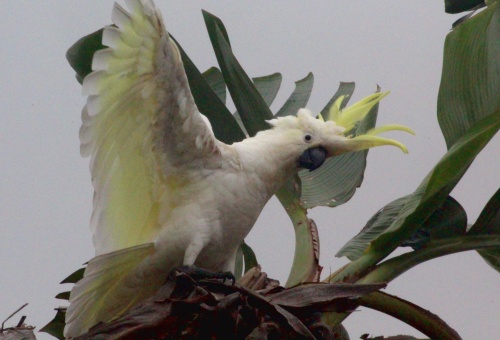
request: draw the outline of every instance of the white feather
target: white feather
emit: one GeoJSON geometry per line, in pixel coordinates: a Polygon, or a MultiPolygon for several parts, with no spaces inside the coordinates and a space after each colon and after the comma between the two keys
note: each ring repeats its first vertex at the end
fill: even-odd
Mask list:
{"type": "Polygon", "coordinates": [[[130,15],[122,6],[115,2],[112,12],[111,18],[113,23],[120,28],[129,27],[131,27],[131,21],[132,19],[130,15]]]}
{"type": "Polygon", "coordinates": [[[99,94],[99,91],[98,84],[102,81],[102,77],[106,74],[104,72],[98,71],[94,71],[85,77],[83,81],[82,88],[82,94],[87,96],[94,95],[94,96],[99,94]]]}
{"type": "Polygon", "coordinates": [[[106,48],[108,49],[103,49],[98,51],[94,53],[94,56],[92,62],[92,68],[94,71],[107,70],[109,61],[113,56],[113,50],[110,48],[106,48]]]}
{"type": "Polygon", "coordinates": [[[117,27],[111,26],[106,26],[103,31],[103,34],[102,43],[104,46],[108,46],[112,48],[117,48],[120,41],[121,41],[120,37],[122,32],[117,27]]]}
{"type": "Polygon", "coordinates": [[[94,95],[90,95],[87,100],[87,104],[86,104],[88,116],[92,117],[100,112],[100,100],[98,96],[94,95]]]}

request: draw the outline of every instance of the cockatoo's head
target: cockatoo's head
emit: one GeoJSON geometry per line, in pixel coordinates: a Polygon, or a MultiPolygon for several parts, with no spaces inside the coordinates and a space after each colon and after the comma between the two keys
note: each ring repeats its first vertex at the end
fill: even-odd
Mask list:
{"type": "Polygon", "coordinates": [[[377,92],[347,108],[339,110],[344,96],[340,97],[332,106],[325,121],[320,114],[316,119],[310,110],[300,109],[296,116],[288,116],[275,119],[269,121],[276,132],[280,131],[285,134],[288,141],[288,146],[292,149],[296,149],[298,156],[297,163],[299,167],[314,170],[320,167],[327,158],[349,152],[362,150],[381,145],[393,145],[399,147],[404,153],[408,152],[405,146],[398,141],[377,136],[379,133],[392,130],[402,130],[413,134],[412,130],[404,126],[398,125],[387,125],[372,129],[361,135],[353,136],[352,134],[357,123],[363,119],[368,113],[388,92],[382,93],[377,92]]]}

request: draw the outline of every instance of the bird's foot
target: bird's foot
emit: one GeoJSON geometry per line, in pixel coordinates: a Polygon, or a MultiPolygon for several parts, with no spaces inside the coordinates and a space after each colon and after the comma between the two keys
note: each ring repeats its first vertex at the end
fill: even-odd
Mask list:
{"type": "Polygon", "coordinates": [[[192,265],[193,266],[182,266],[175,268],[171,273],[180,272],[187,274],[190,277],[196,281],[204,280],[208,279],[217,280],[222,280],[223,283],[227,280],[231,281],[232,285],[234,285],[236,280],[234,276],[230,271],[222,272],[216,272],[212,271],[192,265]]]}

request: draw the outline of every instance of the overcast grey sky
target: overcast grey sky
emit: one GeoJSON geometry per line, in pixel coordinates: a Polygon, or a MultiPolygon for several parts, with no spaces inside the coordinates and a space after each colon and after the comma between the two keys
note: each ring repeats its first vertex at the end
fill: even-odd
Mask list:
{"type": "MultiPolygon", "coordinates": [[[[272,108],[277,111],[294,87],[293,82],[313,71],[315,78],[315,86],[308,107],[315,112],[321,110],[341,81],[356,81],[355,100],[372,93],[377,84],[392,93],[380,104],[379,123],[399,123],[412,127],[417,133],[416,137],[398,133],[389,134],[408,145],[411,154],[405,155],[395,148],[386,147],[370,150],[364,183],[352,200],[338,209],[316,208],[309,213],[319,226],[321,245],[321,262],[326,276],[347,262],[343,259],[333,257],[341,246],[358,232],[377,210],[395,198],[411,193],[446,150],[436,119],[436,101],[440,78],[444,37],[457,17],[445,14],[442,1],[404,1],[255,2],[191,1],[175,2],[157,1],[169,29],[200,69],[204,70],[216,64],[201,13],[205,9],[220,17],[226,25],[235,54],[250,76],[260,76],[279,71],[284,75],[281,90],[272,108]]],[[[85,100],[70,68],[65,59],[65,52],[77,39],[109,23],[113,1],[0,1],[0,117],[0,317],[1,321],[25,302],[31,303],[22,313],[28,315],[27,322],[40,328],[54,316],[52,309],[64,303],[52,297],[61,291],[71,289],[57,284],[94,255],[88,224],[91,212],[92,192],[87,159],[80,159],[78,133],[81,109],[85,100]]],[[[466,339],[496,339],[500,331],[498,290],[500,278],[476,253],[468,252],[429,262],[406,273],[390,284],[386,291],[407,299],[439,315],[466,339]]],[[[247,240],[254,249],[263,268],[270,276],[285,283],[293,256],[294,238],[291,224],[278,202],[273,199],[267,206],[247,240]]],[[[479,157],[452,194],[466,209],[470,222],[475,221],[481,209],[500,184],[498,162],[500,139],[497,135],[479,157]]],[[[420,334],[408,326],[376,312],[361,309],[344,322],[353,340],[365,332],[375,335],[420,334]]],[[[38,335],[42,339],[49,339],[49,335],[38,335]]]]}

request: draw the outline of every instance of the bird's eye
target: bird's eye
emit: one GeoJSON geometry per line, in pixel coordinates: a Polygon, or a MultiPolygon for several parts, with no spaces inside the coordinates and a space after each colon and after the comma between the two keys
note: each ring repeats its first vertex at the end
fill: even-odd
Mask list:
{"type": "Polygon", "coordinates": [[[306,142],[310,142],[312,139],[312,135],[308,134],[306,134],[304,135],[304,139],[306,142]]]}

